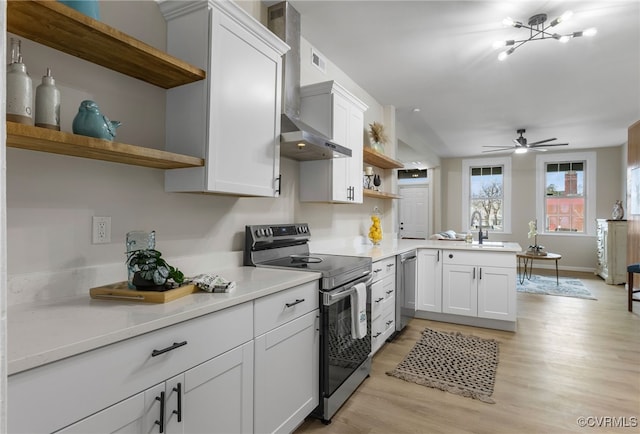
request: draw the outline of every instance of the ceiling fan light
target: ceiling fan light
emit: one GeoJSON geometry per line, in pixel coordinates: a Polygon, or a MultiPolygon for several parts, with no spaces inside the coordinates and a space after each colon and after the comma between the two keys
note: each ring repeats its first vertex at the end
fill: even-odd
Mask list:
{"type": "Polygon", "coordinates": [[[527,153],[528,149],[524,147],[519,147],[521,148],[516,148],[514,152],[517,154],[522,154],[527,153]]]}
{"type": "Polygon", "coordinates": [[[508,56],[508,55],[507,51],[502,51],[498,56],[498,60],[500,61],[504,61],[508,56]]]}
{"type": "Polygon", "coordinates": [[[560,43],[565,43],[569,42],[572,37],[572,35],[563,35],[558,39],[560,43]]]}
{"type": "Polygon", "coordinates": [[[568,21],[571,17],[572,17],[573,13],[572,11],[566,11],[559,17],[553,20],[550,24],[551,28],[562,22],[568,21]]]}
{"type": "Polygon", "coordinates": [[[593,27],[587,29],[582,32],[582,35],[585,36],[589,37],[593,36],[597,34],[597,28],[593,27]]]}
{"type": "Polygon", "coordinates": [[[507,17],[501,22],[506,26],[514,26],[515,22],[514,20],[509,17],[507,17]]]}

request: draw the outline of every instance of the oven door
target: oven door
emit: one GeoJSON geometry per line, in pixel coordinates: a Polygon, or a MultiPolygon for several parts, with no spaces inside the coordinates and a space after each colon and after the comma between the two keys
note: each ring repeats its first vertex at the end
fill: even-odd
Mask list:
{"type": "Polygon", "coordinates": [[[325,398],[330,397],[371,354],[371,313],[370,304],[371,292],[370,288],[371,276],[363,278],[344,286],[322,294],[321,323],[321,349],[320,380],[321,396],[325,398]],[[351,295],[354,291],[354,285],[360,281],[367,285],[367,334],[363,339],[352,338],[352,320],[351,295]]]}

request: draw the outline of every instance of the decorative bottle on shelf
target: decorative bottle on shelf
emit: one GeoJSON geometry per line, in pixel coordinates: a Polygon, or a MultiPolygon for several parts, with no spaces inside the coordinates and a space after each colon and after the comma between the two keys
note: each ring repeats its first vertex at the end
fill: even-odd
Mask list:
{"type": "Polygon", "coordinates": [[[22,62],[21,45],[21,41],[15,38],[11,38],[11,63],[7,66],[6,77],[6,120],[23,124],[33,125],[32,100],[32,81],[27,72],[25,64],[22,62]]]}
{"type": "Polygon", "coordinates": [[[368,236],[373,245],[379,245],[382,240],[381,214],[379,208],[375,207],[373,212],[371,216],[371,221],[372,223],[369,230],[368,236]]]}
{"type": "Polygon", "coordinates": [[[60,93],[55,85],[55,81],[51,74],[51,69],[47,68],[46,75],[42,77],[42,82],[36,89],[35,126],[45,128],[56,130],[60,131],[60,93]]]}

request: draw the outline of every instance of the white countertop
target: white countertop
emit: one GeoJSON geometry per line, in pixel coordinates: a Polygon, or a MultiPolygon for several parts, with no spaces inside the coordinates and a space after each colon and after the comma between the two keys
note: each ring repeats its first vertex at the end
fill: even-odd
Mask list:
{"type": "Polygon", "coordinates": [[[502,243],[502,247],[496,247],[490,243],[485,242],[481,247],[477,244],[468,244],[463,241],[421,240],[392,239],[390,240],[383,240],[378,246],[368,245],[355,245],[335,248],[327,247],[321,249],[313,250],[313,253],[318,253],[337,254],[359,256],[369,256],[375,261],[397,255],[411,250],[423,248],[432,249],[465,250],[483,252],[506,253],[517,253],[523,251],[518,243],[510,242],[502,243]]]}
{"type": "Polygon", "coordinates": [[[164,304],[155,304],[125,301],[91,299],[90,295],[66,297],[33,303],[9,306],[7,318],[8,334],[7,338],[8,344],[7,362],[9,375],[13,374],[161,328],[249,301],[292,287],[319,279],[320,273],[249,267],[237,267],[218,272],[225,278],[236,282],[236,287],[231,293],[195,293],[164,304]]]}

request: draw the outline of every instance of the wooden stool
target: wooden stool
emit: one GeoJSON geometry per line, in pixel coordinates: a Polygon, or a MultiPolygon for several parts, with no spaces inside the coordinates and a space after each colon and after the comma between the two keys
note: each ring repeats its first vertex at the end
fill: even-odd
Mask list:
{"type": "Polygon", "coordinates": [[[627,268],[628,274],[627,285],[628,283],[628,311],[631,312],[634,310],[632,305],[633,301],[639,301],[640,303],[640,298],[634,298],[633,293],[639,293],[640,289],[634,289],[633,282],[633,277],[634,273],[640,274],[640,263],[636,263],[628,266],[627,268]]]}

